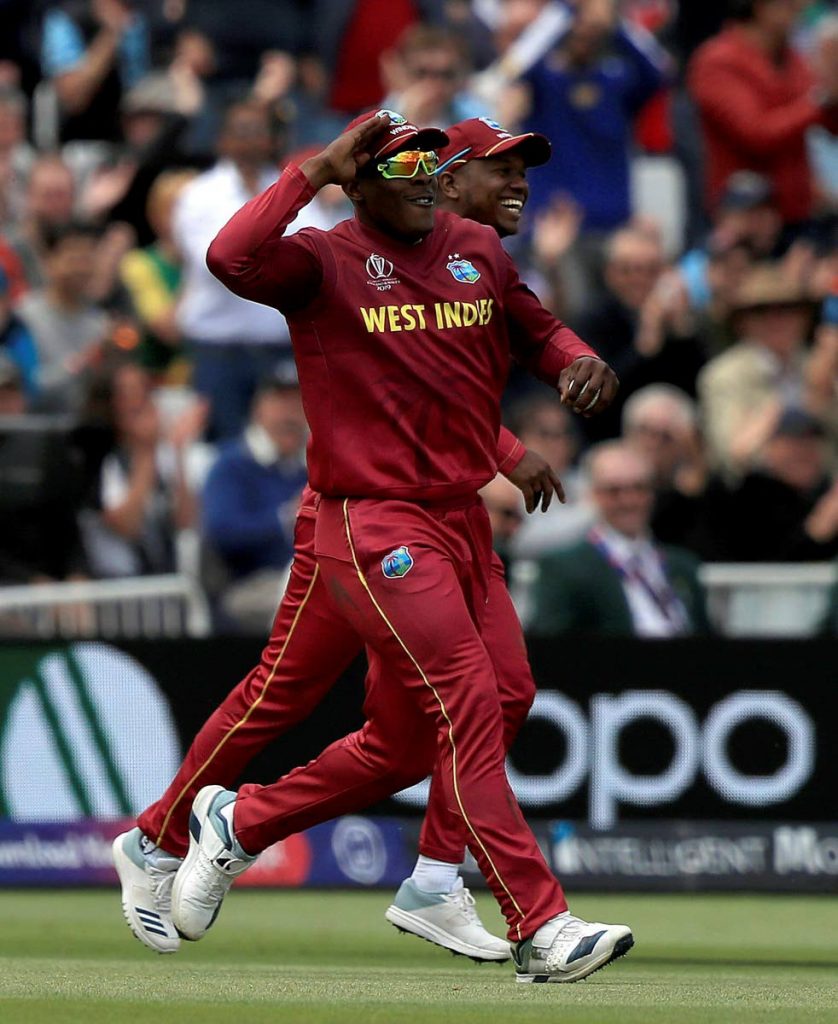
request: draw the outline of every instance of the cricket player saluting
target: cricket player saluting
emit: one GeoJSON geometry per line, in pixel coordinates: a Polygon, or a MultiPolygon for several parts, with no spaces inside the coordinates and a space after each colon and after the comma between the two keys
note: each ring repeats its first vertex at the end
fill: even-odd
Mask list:
{"type": "MultiPolygon", "coordinates": [[[[209,248],[208,267],[238,295],[277,307],[288,319],[311,436],[309,455],[310,483],[321,495],[315,540],[319,571],[343,615],[437,727],[440,776],[447,803],[466,825],[468,843],[506,917],[520,980],[577,980],[628,951],[633,941],[628,927],[584,923],[567,912],[566,900],[521,815],[505,776],[501,712],[494,671],[479,632],[486,595],[491,549],[490,529],[476,490],[495,475],[501,397],[511,354],[584,410],[613,399],[617,379],[574,334],[546,313],[523,285],[492,230],[443,212],[434,222],[436,148],[448,140],[440,133],[420,131],[386,115],[358,120],[322,153],[284,175],[234,216],[209,248]],[[283,239],[284,229],[317,189],[330,182],[341,183],[356,207],[356,217],[327,232],[307,230],[283,239]]],[[[269,787],[254,787],[243,796],[220,792],[210,802],[198,795],[189,853],[174,882],[171,915],[186,936],[206,932],[231,881],[279,832],[269,787]]]]}
{"type": "MultiPolygon", "coordinates": [[[[124,917],[136,937],[155,952],[176,953],[181,943],[171,918],[171,886],[189,843],[188,823],[191,805],[199,790],[209,782],[229,787],[258,752],[310,712],[363,647],[362,640],[336,613],[317,570],[314,549],[317,496],[307,487],[298,511],[292,571],[261,660],[232,690],[199,731],[166,792],[138,817],[138,826],[115,838],[114,861],[121,881],[124,917]]],[[[385,915],[396,927],[479,961],[510,959],[510,945],[485,930],[459,874],[468,835],[461,817],[446,806],[435,772],[436,746],[433,724],[405,693],[381,680],[381,661],[373,655],[366,683],[365,727],[326,749],[319,757],[284,777],[271,795],[285,837],[340,814],[354,813],[434,773],[416,865],[385,915]]],[[[533,134],[512,137],[492,122],[475,119],[450,128],[448,150],[457,157],[453,169],[440,177],[446,208],[491,226],[501,235],[515,232],[526,197],[525,166],[543,162],[551,153],[547,139],[533,134]],[[474,142],[463,159],[464,137],[474,142]]],[[[481,635],[495,669],[507,750],[516,737],[536,692],[520,624],[508,593],[502,563],[494,554],[481,635]]],[[[525,449],[513,434],[501,427],[497,454],[498,468],[523,491],[528,511],[547,508],[555,490],[562,498],[561,483],[541,456],[525,449]]]]}

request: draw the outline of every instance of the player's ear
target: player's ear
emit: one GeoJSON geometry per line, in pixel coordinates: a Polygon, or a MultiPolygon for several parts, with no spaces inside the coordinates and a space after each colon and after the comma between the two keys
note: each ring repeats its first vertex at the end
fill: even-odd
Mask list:
{"type": "Polygon", "coordinates": [[[342,188],[345,195],[354,203],[363,203],[363,195],[358,183],[357,179],[353,179],[343,185],[342,188]]]}
{"type": "Polygon", "coordinates": [[[460,198],[460,191],[455,175],[449,171],[443,171],[436,175],[439,189],[442,196],[448,199],[456,201],[460,198]]]}

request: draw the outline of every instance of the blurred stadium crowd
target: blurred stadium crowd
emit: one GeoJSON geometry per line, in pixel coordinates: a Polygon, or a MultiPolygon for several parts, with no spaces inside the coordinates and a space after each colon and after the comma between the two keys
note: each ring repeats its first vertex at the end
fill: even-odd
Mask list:
{"type": "MultiPolygon", "coordinates": [[[[544,560],[535,619],[547,632],[573,626],[562,614],[550,580],[573,575],[560,552],[585,541],[592,526],[630,524],[696,562],[829,562],[838,552],[838,17],[824,0],[315,0],[0,0],[0,584],[129,577],[183,570],[198,574],[223,628],[265,628],[290,558],[296,501],[305,480],[305,425],[284,321],[278,313],[234,298],[207,273],[203,253],[217,230],[239,206],[274,179],[278,169],[329,142],[358,111],[388,106],[424,126],[484,115],[515,131],[540,130],[554,143],[551,163],[530,171],[526,227],[508,246],[538,297],[610,361],[623,382],[619,402],[601,418],[573,418],[545,388],[512,371],[505,407],[508,426],[558,469],[568,504],[526,519],[520,493],[501,479],[486,489],[498,547],[506,559],[544,560]]],[[[322,191],[295,223],[327,227],[352,214],[340,190],[322,191]]]]}

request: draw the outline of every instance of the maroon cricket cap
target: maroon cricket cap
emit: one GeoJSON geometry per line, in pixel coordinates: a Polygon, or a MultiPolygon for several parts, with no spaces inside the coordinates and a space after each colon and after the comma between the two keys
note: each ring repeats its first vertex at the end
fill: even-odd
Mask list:
{"type": "Polygon", "coordinates": [[[496,156],[515,149],[522,157],[527,166],[540,166],[550,159],[552,147],[548,139],[543,135],[532,132],[514,135],[490,118],[469,118],[446,129],[449,141],[447,146],[438,152],[440,162],[437,173],[443,170],[451,170],[471,160],[496,156]]]}
{"type": "Polygon", "coordinates": [[[344,133],[355,128],[372,116],[388,116],[390,120],[387,129],[375,138],[373,144],[376,148],[370,155],[375,159],[397,152],[409,144],[412,149],[427,151],[438,151],[448,144],[448,135],[438,128],[420,128],[409,122],[398,112],[386,109],[375,111],[369,111],[353,119],[344,130],[344,133]]]}

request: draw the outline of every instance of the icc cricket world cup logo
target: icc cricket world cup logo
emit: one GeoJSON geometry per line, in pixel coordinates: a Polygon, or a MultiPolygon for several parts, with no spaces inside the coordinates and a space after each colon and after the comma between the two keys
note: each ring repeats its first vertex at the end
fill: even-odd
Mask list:
{"type": "Polygon", "coordinates": [[[366,261],[366,270],[371,279],[375,280],[379,280],[388,278],[392,275],[394,267],[392,262],[377,254],[372,253],[366,261]]]}

